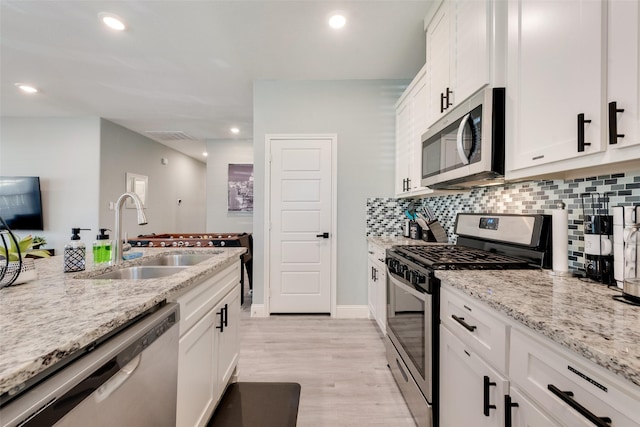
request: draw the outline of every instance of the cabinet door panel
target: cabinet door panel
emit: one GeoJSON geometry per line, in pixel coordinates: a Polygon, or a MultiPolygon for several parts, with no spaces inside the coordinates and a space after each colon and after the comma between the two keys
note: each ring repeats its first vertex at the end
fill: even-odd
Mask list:
{"type": "MultiPolygon", "coordinates": [[[[224,329],[217,329],[216,339],[218,372],[217,381],[217,393],[216,400],[220,399],[224,391],[232,376],[238,361],[239,351],[239,343],[240,305],[240,287],[236,286],[221,302],[217,307],[218,312],[224,308],[224,329]]],[[[217,320],[220,325],[220,315],[217,320]]]]}
{"type": "Polygon", "coordinates": [[[508,140],[512,148],[512,163],[509,169],[519,169],[595,153],[601,150],[604,127],[604,101],[602,88],[604,81],[603,32],[604,2],[588,0],[545,1],[534,0],[509,1],[508,10],[508,111],[512,112],[513,120],[509,123],[508,140]],[[585,142],[589,143],[582,152],[578,152],[578,116],[581,112],[591,122],[584,125],[585,142]]]}
{"type": "MultiPolygon", "coordinates": [[[[624,109],[624,112],[620,112],[615,115],[618,130],[617,134],[624,134],[624,137],[613,139],[618,143],[608,148],[621,148],[640,144],[640,32],[639,28],[640,20],[640,4],[636,1],[608,1],[608,9],[608,102],[616,102],[618,109],[624,109]]],[[[607,143],[612,142],[608,136],[607,143]]]]}
{"type": "Polygon", "coordinates": [[[512,427],[559,427],[560,425],[547,415],[532,402],[526,398],[515,388],[511,386],[510,390],[511,402],[519,406],[511,408],[512,420],[512,427]]]}
{"type": "Polygon", "coordinates": [[[489,83],[489,66],[488,55],[489,51],[488,34],[491,29],[490,4],[488,0],[454,0],[452,4],[451,14],[453,19],[454,49],[452,49],[453,57],[452,84],[454,91],[451,101],[455,106],[462,102],[483,86],[489,83]]]}
{"type": "Polygon", "coordinates": [[[208,313],[180,338],[179,344],[177,406],[177,427],[189,427],[206,425],[208,418],[212,414],[215,403],[216,381],[217,373],[215,369],[214,339],[216,318],[214,309],[208,313]]]}
{"type": "Polygon", "coordinates": [[[428,100],[428,119],[427,126],[429,126],[445,114],[441,110],[441,96],[449,86],[450,76],[450,32],[449,9],[449,1],[444,1],[429,25],[427,29],[426,42],[427,50],[426,54],[427,66],[427,77],[429,81],[430,94],[428,100]]]}
{"type": "Polygon", "coordinates": [[[404,102],[397,107],[396,115],[396,195],[401,195],[409,191],[405,180],[409,178],[410,172],[410,149],[411,139],[412,117],[412,108],[410,102],[404,102]]]}
{"type": "Polygon", "coordinates": [[[491,426],[503,426],[504,396],[508,389],[508,382],[465,345],[445,327],[441,325],[440,330],[441,341],[440,346],[440,426],[448,427],[472,426],[476,427],[491,426]],[[487,417],[484,412],[485,406],[485,375],[494,384],[487,388],[488,403],[496,407],[490,409],[487,417]]]}

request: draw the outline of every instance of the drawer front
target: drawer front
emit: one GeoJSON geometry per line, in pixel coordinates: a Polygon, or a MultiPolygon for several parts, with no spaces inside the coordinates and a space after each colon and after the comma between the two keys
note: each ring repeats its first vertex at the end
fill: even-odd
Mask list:
{"type": "Polygon", "coordinates": [[[507,324],[482,306],[480,302],[475,301],[444,285],[441,292],[441,321],[452,331],[468,346],[500,372],[506,374],[507,364],[507,324]]]}
{"type": "Polygon", "coordinates": [[[574,426],[592,426],[599,425],[589,419],[589,413],[596,417],[607,417],[611,419],[611,426],[620,427],[640,427],[640,390],[631,384],[627,387],[616,378],[590,362],[568,352],[555,344],[539,339],[528,332],[514,328],[511,332],[510,357],[510,378],[513,384],[536,401],[545,412],[551,414],[565,425],[574,426]]]}
{"type": "Polygon", "coordinates": [[[192,289],[179,296],[176,300],[180,305],[180,320],[179,324],[181,336],[194,325],[209,311],[236,285],[240,282],[240,262],[237,262],[199,284],[192,289]]]}
{"type": "Polygon", "coordinates": [[[369,242],[368,245],[368,256],[377,263],[381,263],[383,267],[385,264],[386,251],[384,248],[369,242]]]}

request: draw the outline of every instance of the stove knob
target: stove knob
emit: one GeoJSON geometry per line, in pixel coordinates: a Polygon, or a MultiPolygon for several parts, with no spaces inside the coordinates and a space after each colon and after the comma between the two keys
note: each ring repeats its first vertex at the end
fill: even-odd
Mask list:
{"type": "Polygon", "coordinates": [[[161,247],[165,247],[166,245],[167,244],[163,241],[159,243],[161,244],[160,245],[161,247]]]}
{"type": "Polygon", "coordinates": [[[418,272],[416,271],[412,271],[411,273],[411,277],[410,282],[415,285],[421,284],[425,283],[426,279],[426,277],[418,272]]]}

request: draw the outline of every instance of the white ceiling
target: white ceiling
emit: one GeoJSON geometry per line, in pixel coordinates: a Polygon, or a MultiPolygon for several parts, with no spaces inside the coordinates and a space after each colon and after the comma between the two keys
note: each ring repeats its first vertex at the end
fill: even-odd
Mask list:
{"type": "Polygon", "coordinates": [[[425,62],[424,18],[433,1],[317,1],[313,0],[277,1],[158,0],[154,1],[44,0],[0,0],[0,115],[12,117],[44,117],[99,116],[142,134],[148,131],[183,132],[193,139],[170,142],[158,140],[203,162],[204,140],[252,139],[252,85],[255,80],[411,79],[425,62]],[[125,19],[128,29],[117,33],[103,26],[98,17],[99,12],[112,12],[125,19]],[[326,23],[329,12],[343,10],[349,18],[346,27],[339,31],[331,30],[326,23]],[[32,84],[42,90],[37,95],[25,95],[14,86],[17,82],[32,84]],[[242,131],[236,136],[228,131],[235,125],[242,131]]]}

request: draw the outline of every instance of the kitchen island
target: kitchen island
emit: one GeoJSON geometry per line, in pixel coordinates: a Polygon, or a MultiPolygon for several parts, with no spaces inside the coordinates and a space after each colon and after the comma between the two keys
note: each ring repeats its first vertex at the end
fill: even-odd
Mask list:
{"type": "MultiPolygon", "coordinates": [[[[240,256],[245,252],[246,248],[203,248],[178,251],[182,254],[189,252],[210,253],[213,257],[170,276],[145,280],[99,280],[89,278],[98,272],[92,269],[89,253],[87,261],[88,271],[76,273],[63,273],[62,255],[35,261],[39,279],[25,284],[0,289],[0,395],[20,390],[27,381],[45,372],[58,363],[65,360],[104,337],[116,331],[150,309],[164,301],[174,299],[212,275],[240,261],[240,256]]],[[[142,264],[146,259],[177,252],[168,247],[166,250],[156,249],[135,249],[145,256],[100,270],[105,271],[142,264]]]]}
{"type": "Polygon", "coordinates": [[[497,271],[458,270],[454,271],[437,271],[436,275],[445,286],[451,286],[474,298],[532,330],[640,387],[640,308],[612,299],[621,292],[601,284],[572,277],[553,276],[546,270],[519,270],[497,271]]]}

